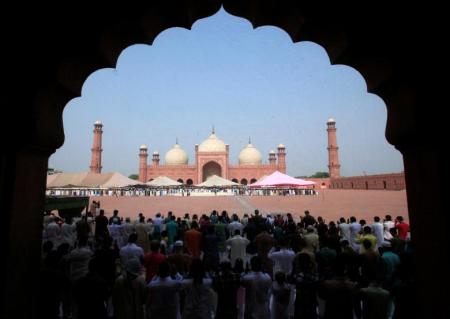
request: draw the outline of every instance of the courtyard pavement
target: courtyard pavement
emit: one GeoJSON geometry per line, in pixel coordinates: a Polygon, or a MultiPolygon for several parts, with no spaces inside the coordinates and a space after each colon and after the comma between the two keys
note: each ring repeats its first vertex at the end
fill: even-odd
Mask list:
{"type": "Polygon", "coordinates": [[[359,220],[364,218],[370,223],[376,214],[382,218],[388,213],[394,217],[401,215],[408,221],[408,213],[405,191],[363,190],[320,190],[318,195],[290,196],[216,196],[194,197],[167,196],[159,197],[111,197],[107,196],[99,197],[91,197],[90,200],[99,200],[106,216],[111,216],[114,209],[119,209],[119,216],[130,217],[133,221],[141,211],[146,218],[155,216],[158,211],[166,216],[168,211],[173,211],[177,217],[182,217],[185,213],[196,214],[210,213],[214,209],[218,211],[227,210],[229,214],[236,213],[241,216],[245,213],[253,213],[253,209],[259,209],[263,214],[270,213],[291,213],[296,219],[304,214],[304,210],[309,210],[314,217],[321,216],[327,221],[336,220],[341,216],[347,218],[353,215],[359,220]]]}

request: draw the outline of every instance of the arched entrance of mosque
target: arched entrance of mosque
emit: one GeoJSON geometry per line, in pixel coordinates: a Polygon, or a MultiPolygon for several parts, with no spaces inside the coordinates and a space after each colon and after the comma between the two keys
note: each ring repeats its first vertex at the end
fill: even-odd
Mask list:
{"type": "Polygon", "coordinates": [[[211,161],[207,163],[202,167],[202,181],[204,181],[209,177],[213,175],[222,176],[222,168],[218,163],[214,161],[211,161]]]}
{"type": "Polygon", "coordinates": [[[193,185],[193,180],[191,179],[187,179],[186,181],[186,185],[191,186],[189,185],[193,185]]]}
{"type": "Polygon", "coordinates": [[[361,10],[350,3],[316,7],[297,1],[262,0],[261,1],[179,1],[176,6],[163,2],[149,2],[139,6],[127,5],[88,10],[81,6],[62,7],[50,9],[44,5],[34,8],[34,14],[22,19],[23,9],[12,10],[9,18],[17,20],[30,34],[29,39],[39,39],[39,47],[22,40],[18,28],[7,35],[18,43],[10,64],[16,67],[4,69],[6,79],[15,79],[20,69],[34,75],[17,89],[5,90],[6,99],[14,101],[16,106],[9,109],[12,114],[4,119],[19,118],[25,123],[13,141],[5,140],[2,146],[9,151],[1,156],[3,166],[11,168],[0,173],[1,207],[5,228],[0,234],[0,241],[6,245],[4,271],[0,276],[0,285],[3,295],[9,294],[0,305],[2,317],[36,318],[37,314],[35,284],[38,277],[42,228],[42,217],[48,157],[64,143],[63,110],[67,102],[80,96],[85,79],[96,70],[114,67],[123,49],[135,43],[152,43],[156,36],[170,27],[182,27],[190,29],[196,20],[215,14],[222,6],[228,13],[247,19],[254,26],[273,25],[285,30],[293,42],[303,40],[316,42],[326,49],[332,64],[345,64],[358,70],[366,80],[368,92],[377,94],[386,102],[387,114],[386,138],[403,154],[405,169],[409,216],[414,240],[414,259],[417,273],[429,275],[414,277],[418,310],[423,312],[418,317],[443,318],[447,312],[444,294],[435,287],[450,266],[448,255],[443,248],[447,222],[435,223],[442,218],[446,219],[443,193],[445,179],[441,173],[447,159],[441,138],[445,127],[443,109],[435,108],[440,92],[426,82],[435,77],[432,57],[438,50],[425,46],[417,46],[417,30],[434,38],[438,47],[446,37],[439,26],[437,10],[428,6],[407,5],[400,10],[388,3],[379,2],[367,10],[361,10]],[[423,15],[424,8],[431,11],[431,15],[423,15]],[[18,253],[27,247],[27,256],[18,253]],[[22,52],[32,57],[24,60],[22,52]],[[435,229],[433,236],[429,236],[429,229],[435,229]],[[59,37],[62,30],[68,37],[59,37]],[[20,221],[28,219],[25,225],[20,221]]]}
{"type": "Polygon", "coordinates": [[[234,178],[233,177],[232,182],[239,183],[238,179],[234,178]]]}
{"type": "Polygon", "coordinates": [[[184,184],[183,179],[179,178],[178,180],[177,178],[177,182],[184,184]]]}
{"type": "Polygon", "coordinates": [[[250,184],[252,184],[256,182],[258,180],[256,178],[252,178],[250,181],[250,184]]]}
{"type": "Polygon", "coordinates": [[[248,183],[247,179],[245,178],[243,178],[243,180],[242,178],[240,183],[243,185],[247,185],[248,183]]]}

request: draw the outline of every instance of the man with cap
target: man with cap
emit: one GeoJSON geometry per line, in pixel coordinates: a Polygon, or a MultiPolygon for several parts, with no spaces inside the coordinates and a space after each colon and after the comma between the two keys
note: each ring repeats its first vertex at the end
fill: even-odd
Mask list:
{"type": "Polygon", "coordinates": [[[172,265],[173,269],[174,272],[179,274],[183,276],[187,275],[191,261],[192,260],[191,256],[185,253],[184,250],[184,245],[183,241],[179,240],[174,243],[174,249],[173,253],[169,255],[167,259],[170,264],[172,265]]]}

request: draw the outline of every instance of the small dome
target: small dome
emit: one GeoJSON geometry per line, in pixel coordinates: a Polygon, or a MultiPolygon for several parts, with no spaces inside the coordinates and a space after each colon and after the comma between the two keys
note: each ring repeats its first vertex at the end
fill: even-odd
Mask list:
{"type": "Polygon", "coordinates": [[[327,122],[327,124],[336,123],[336,122],[333,118],[329,118],[327,122]]]}
{"type": "Polygon", "coordinates": [[[240,152],[239,157],[239,164],[244,165],[256,165],[261,164],[261,153],[250,143],[240,152]]]}
{"type": "Polygon", "coordinates": [[[175,144],[172,149],[171,149],[166,153],[165,158],[165,164],[170,165],[181,165],[188,164],[188,156],[186,152],[181,148],[179,144],[175,144]]]}
{"type": "Polygon", "coordinates": [[[97,120],[97,122],[96,120],[94,124],[97,125],[102,125],[102,122],[99,120],[97,120]]]}
{"type": "Polygon", "coordinates": [[[200,152],[226,152],[226,146],[224,142],[218,138],[217,137],[214,132],[208,137],[208,138],[199,145],[198,150],[200,152]]]}
{"type": "Polygon", "coordinates": [[[278,146],[278,148],[285,148],[285,145],[280,143],[278,146]]]}
{"type": "Polygon", "coordinates": [[[276,152],[274,150],[270,150],[269,154],[276,154],[276,152]]]}
{"type": "Polygon", "coordinates": [[[142,144],[140,147],[141,150],[144,150],[145,149],[146,151],[147,147],[145,144],[142,144]]]}

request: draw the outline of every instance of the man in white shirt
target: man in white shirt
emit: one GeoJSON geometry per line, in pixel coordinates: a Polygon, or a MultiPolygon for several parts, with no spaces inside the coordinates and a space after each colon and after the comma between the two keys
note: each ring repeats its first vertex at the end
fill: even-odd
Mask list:
{"type": "Polygon", "coordinates": [[[148,285],[149,297],[147,303],[147,311],[150,318],[160,318],[175,319],[180,316],[179,305],[179,292],[181,289],[181,281],[170,278],[170,266],[167,261],[163,261],[158,267],[158,274],[152,279],[148,285]]]}
{"type": "Polygon", "coordinates": [[[143,249],[135,244],[137,240],[137,235],[134,233],[129,236],[128,244],[121,248],[119,254],[121,262],[123,266],[127,265],[128,260],[133,258],[138,260],[143,264],[144,253],[143,249]]]}
{"type": "Polygon", "coordinates": [[[380,218],[377,216],[374,217],[374,222],[371,226],[372,230],[372,232],[375,236],[377,240],[377,244],[376,248],[378,248],[382,246],[384,241],[384,227],[382,223],[380,222],[380,218]]]}
{"type": "Polygon", "coordinates": [[[245,288],[245,318],[264,319],[270,319],[270,313],[269,304],[271,291],[272,281],[269,275],[261,271],[262,268],[260,256],[254,256],[251,260],[251,272],[242,276],[241,281],[242,284],[245,288]]]}
{"type": "Polygon", "coordinates": [[[246,248],[250,242],[247,238],[245,238],[240,235],[240,232],[237,228],[234,233],[234,236],[226,241],[226,245],[231,247],[230,248],[230,257],[232,266],[234,267],[236,260],[239,258],[246,262],[246,248]]]}
{"type": "Polygon", "coordinates": [[[346,223],[346,222],[345,218],[341,217],[339,221],[338,227],[340,232],[341,238],[343,240],[347,240],[349,243],[350,241],[350,224],[346,223]]]}
{"type": "Polygon", "coordinates": [[[232,219],[233,217],[233,221],[228,225],[228,229],[230,236],[232,236],[234,235],[236,230],[239,230],[239,235],[242,235],[242,232],[244,228],[243,224],[239,222],[238,217],[236,214],[233,214],[232,219]]]}
{"type": "Polygon", "coordinates": [[[353,216],[351,217],[350,218],[350,241],[349,241],[352,248],[357,252],[359,252],[360,246],[360,245],[355,242],[356,238],[361,230],[362,227],[360,223],[357,222],[355,217],[353,216]]]}
{"type": "Polygon", "coordinates": [[[393,236],[390,231],[393,228],[395,228],[395,223],[396,222],[392,221],[392,216],[388,214],[389,215],[385,215],[385,219],[383,224],[384,228],[384,239],[389,241],[390,240],[394,237],[393,236]]]}
{"type": "Polygon", "coordinates": [[[295,253],[291,250],[287,248],[287,240],[284,238],[280,240],[280,250],[276,251],[274,247],[271,250],[268,255],[268,258],[272,260],[274,264],[273,269],[273,277],[278,272],[282,272],[287,275],[292,272],[292,264],[295,257],[295,253]]]}

